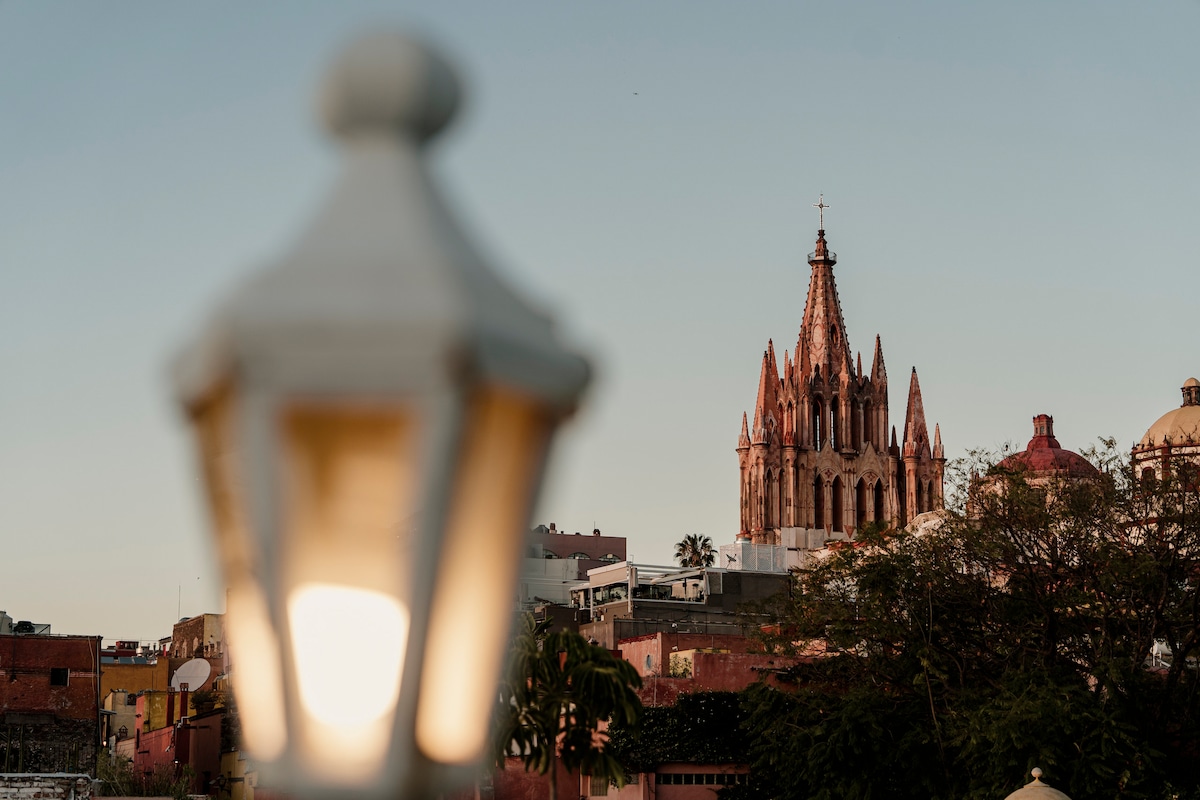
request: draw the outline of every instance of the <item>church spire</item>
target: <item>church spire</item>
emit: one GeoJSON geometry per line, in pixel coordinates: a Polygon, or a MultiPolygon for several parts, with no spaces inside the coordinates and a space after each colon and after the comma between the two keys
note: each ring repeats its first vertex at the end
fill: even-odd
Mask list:
{"type": "Polygon", "coordinates": [[[935,428],[933,450],[933,459],[944,459],[944,450],[940,434],[940,426],[935,423],[935,428]]]}
{"type": "Polygon", "coordinates": [[[806,380],[811,376],[812,364],[808,344],[804,336],[804,331],[802,330],[799,337],[796,350],[795,364],[800,379],[806,380]]]}
{"type": "Polygon", "coordinates": [[[871,372],[871,380],[873,384],[886,383],[887,378],[886,369],[882,352],[881,339],[877,334],[875,345],[874,357],[871,372]]]}
{"type": "Polygon", "coordinates": [[[827,248],[823,229],[819,231],[814,252],[810,253],[808,262],[812,269],[801,329],[801,338],[807,341],[813,365],[821,368],[822,375],[827,378],[838,373],[844,362],[851,361],[850,352],[832,268],[836,261],[836,254],[827,248]]]}
{"type": "Polygon", "coordinates": [[[758,395],[756,400],[753,436],[752,442],[756,444],[770,442],[770,431],[779,423],[775,418],[780,387],[777,364],[773,348],[773,341],[769,340],[767,349],[763,354],[758,395]]]}
{"type": "Polygon", "coordinates": [[[912,368],[904,432],[904,448],[903,452],[905,457],[929,457],[929,439],[916,367],[912,368]]]}
{"type": "Polygon", "coordinates": [[[749,448],[751,442],[749,434],[747,414],[744,411],[741,431],[738,442],[738,450],[749,448]]]}

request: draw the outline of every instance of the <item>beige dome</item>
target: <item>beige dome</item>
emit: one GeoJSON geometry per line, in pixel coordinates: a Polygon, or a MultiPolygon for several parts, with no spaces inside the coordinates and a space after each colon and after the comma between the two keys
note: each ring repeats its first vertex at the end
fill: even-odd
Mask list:
{"type": "Polygon", "coordinates": [[[1200,444],[1200,406],[1185,406],[1167,413],[1152,425],[1138,443],[1142,446],[1161,446],[1169,438],[1170,443],[1174,445],[1191,443],[1200,444]]]}
{"type": "Polygon", "coordinates": [[[1183,405],[1165,414],[1150,427],[1140,441],[1137,449],[1161,446],[1167,442],[1173,445],[1190,444],[1200,444],[1200,381],[1193,377],[1186,380],[1182,387],[1183,405]]]}
{"type": "Polygon", "coordinates": [[[1031,772],[1033,779],[1030,783],[1008,795],[1004,800],[1070,800],[1068,795],[1040,781],[1042,770],[1035,767],[1031,772]]]}

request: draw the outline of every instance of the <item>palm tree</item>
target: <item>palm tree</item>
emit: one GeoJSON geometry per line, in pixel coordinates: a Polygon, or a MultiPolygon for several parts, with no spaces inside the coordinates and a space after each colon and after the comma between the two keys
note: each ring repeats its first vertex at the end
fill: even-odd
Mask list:
{"type": "Polygon", "coordinates": [[[523,614],[516,640],[509,676],[501,688],[495,756],[497,765],[503,765],[506,755],[520,756],[526,769],[549,775],[549,800],[557,800],[556,761],[561,761],[568,770],[581,769],[585,773],[624,785],[626,774],[621,762],[604,748],[605,737],[596,737],[600,721],[636,728],[643,708],[635,690],[642,684],[633,665],[571,631],[548,633],[549,619],[537,624],[531,614],[523,614]]]}
{"type": "Polygon", "coordinates": [[[699,534],[687,534],[676,546],[675,557],[681,567],[711,567],[715,562],[717,553],[713,546],[711,537],[699,534]]]}

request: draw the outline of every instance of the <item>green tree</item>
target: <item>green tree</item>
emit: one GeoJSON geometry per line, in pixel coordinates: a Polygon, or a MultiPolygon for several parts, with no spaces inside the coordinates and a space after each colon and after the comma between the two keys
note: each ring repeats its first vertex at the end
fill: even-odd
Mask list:
{"type": "Polygon", "coordinates": [[[646,707],[640,727],[634,730],[618,724],[609,727],[610,751],[624,766],[627,773],[650,773],[662,763],[728,764],[748,762],[747,741],[743,738],[732,734],[743,720],[738,693],[719,691],[705,691],[680,695],[674,705],[646,707]]]}
{"type": "Polygon", "coordinates": [[[1163,480],[1142,480],[1109,442],[1088,455],[1101,471],[1094,480],[1065,481],[1000,468],[984,457],[958,465],[957,489],[939,528],[922,532],[869,532],[852,545],[832,551],[764,609],[775,617],[760,638],[773,651],[800,655],[823,647],[828,656],[803,661],[786,675],[790,692],[759,685],[743,694],[754,769],[753,793],[780,798],[991,798],[1005,796],[1033,765],[1046,769],[1047,779],[1074,797],[1155,798],[1200,796],[1200,780],[1191,766],[1200,748],[1200,527],[1200,502],[1195,471],[1181,463],[1163,480]]]}
{"type": "Polygon", "coordinates": [[[555,762],[559,759],[568,770],[577,770],[624,785],[626,774],[619,760],[606,748],[606,736],[599,732],[602,721],[619,725],[624,729],[637,729],[643,709],[635,690],[642,684],[634,666],[571,631],[548,632],[549,620],[538,624],[530,614],[522,615],[520,631],[515,641],[509,675],[501,687],[495,759],[500,766],[509,755],[520,756],[526,769],[549,775],[549,800],[555,800],[557,789],[555,762]]]}
{"type": "Polygon", "coordinates": [[[676,545],[675,557],[681,567],[709,567],[713,565],[716,558],[716,554],[711,537],[699,534],[688,534],[676,545]]]}

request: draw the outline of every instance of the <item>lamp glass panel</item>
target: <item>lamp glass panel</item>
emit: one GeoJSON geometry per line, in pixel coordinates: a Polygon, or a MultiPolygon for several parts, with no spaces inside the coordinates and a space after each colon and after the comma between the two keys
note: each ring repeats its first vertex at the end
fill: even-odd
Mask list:
{"type": "Polygon", "coordinates": [[[280,655],[277,637],[271,623],[264,596],[256,584],[243,581],[239,584],[229,586],[225,627],[233,667],[231,676],[239,707],[243,741],[248,753],[269,762],[281,755],[287,741],[282,688],[280,678],[280,655]]]}
{"type": "Polygon", "coordinates": [[[415,436],[410,419],[400,408],[367,406],[310,405],[292,407],[284,417],[285,468],[283,509],[286,533],[282,551],[291,654],[299,699],[298,720],[306,764],[314,771],[341,782],[368,784],[380,770],[388,750],[407,644],[410,613],[408,567],[411,561],[415,436]],[[369,657],[348,657],[345,642],[369,642],[369,657]]]}
{"type": "Polygon", "coordinates": [[[231,660],[237,665],[233,677],[233,686],[243,713],[242,732],[244,747],[257,758],[272,760],[281,754],[287,742],[279,648],[264,596],[255,579],[255,553],[246,519],[245,496],[246,489],[237,446],[237,413],[236,394],[229,383],[220,385],[193,413],[219,562],[229,591],[226,624],[231,660]]]}
{"type": "Polygon", "coordinates": [[[417,709],[416,732],[418,746],[430,760],[459,765],[476,760],[485,749],[496,693],[496,682],[504,659],[514,605],[516,582],[530,509],[552,423],[544,408],[527,396],[501,389],[482,391],[470,403],[433,598],[417,709]]]}

